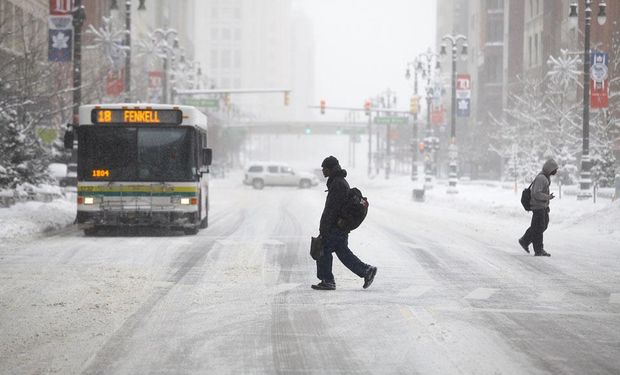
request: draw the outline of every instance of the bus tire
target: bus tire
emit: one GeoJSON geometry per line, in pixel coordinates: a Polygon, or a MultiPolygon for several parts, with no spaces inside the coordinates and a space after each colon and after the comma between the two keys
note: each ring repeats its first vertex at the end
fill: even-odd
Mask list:
{"type": "Polygon", "coordinates": [[[300,188],[305,189],[309,188],[311,185],[310,181],[306,179],[302,179],[299,184],[300,188]]]}
{"type": "Polygon", "coordinates": [[[264,186],[264,181],[261,179],[254,179],[252,183],[252,187],[253,185],[254,189],[262,190],[264,186]]]}
{"type": "Polygon", "coordinates": [[[86,228],[88,229],[84,229],[83,232],[85,236],[94,236],[98,233],[97,228],[86,228]]]}
{"type": "Polygon", "coordinates": [[[185,235],[196,235],[198,233],[199,229],[199,227],[193,227],[189,228],[184,228],[183,230],[185,235]]]}

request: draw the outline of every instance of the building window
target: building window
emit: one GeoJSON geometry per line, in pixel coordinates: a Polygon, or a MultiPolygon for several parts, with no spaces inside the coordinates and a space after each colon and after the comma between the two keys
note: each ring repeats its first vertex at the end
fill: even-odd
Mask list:
{"type": "Polygon", "coordinates": [[[211,31],[211,38],[214,42],[215,41],[219,40],[219,29],[217,28],[212,28],[211,31]]]}
{"type": "Polygon", "coordinates": [[[221,53],[221,66],[223,69],[227,69],[231,68],[231,54],[230,50],[222,50],[221,53]]]}
{"type": "Polygon", "coordinates": [[[236,41],[240,41],[241,39],[241,29],[237,28],[234,31],[234,40],[236,41]]]}
{"type": "Polygon", "coordinates": [[[533,18],[533,12],[534,8],[533,4],[533,0],[530,0],[529,2],[530,14],[530,18],[533,18]]]}
{"type": "Polygon", "coordinates": [[[240,69],[241,67],[241,51],[239,50],[235,50],[234,53],[234,68],[236,69],[240,69]]]}
{"type": "Polygon", "coordinates": [[[531,67],[532,65],[532,38],[530,35],[528,38],[528,54],[529,62],[528,66],[531,67]]]}
{"type": "Polygon", "coordinates": [[[227,28],[223,28],[225,29],[222,29],[222,40],[227,41],[229,41],[231,38],[231,30],[227,28]]]}
{"type": "Polygon", "coordinates": [[[218,63],[218,51],[216,50],[212,50],[211,53],[211,68],[213,69],[217,69],[219,64],[218,63]]]}
{"type": "Polygon", "coordinates": [[[537,65],[538,65],[539,53],[538,54],[539,50],[538,44],[539,46],[538,38],[538,34],[535,34],[534,37],[534,54],[535,52],[534,59],[534,64],[537,65]]]}

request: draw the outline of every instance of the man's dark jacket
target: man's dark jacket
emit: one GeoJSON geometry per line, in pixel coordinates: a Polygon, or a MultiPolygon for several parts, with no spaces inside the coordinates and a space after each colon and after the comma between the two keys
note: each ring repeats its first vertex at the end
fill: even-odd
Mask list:
{"type": "Polygon", "coordinates": [[[325,235],[332,229],[337,227],[337,220],[348,195],[350,188],[348,182],[344,179],[347,175],[347,171],[336,166],[327,181],[328,194],[326,200],[325,206],[320,221],[320,234],[325,235]]]}

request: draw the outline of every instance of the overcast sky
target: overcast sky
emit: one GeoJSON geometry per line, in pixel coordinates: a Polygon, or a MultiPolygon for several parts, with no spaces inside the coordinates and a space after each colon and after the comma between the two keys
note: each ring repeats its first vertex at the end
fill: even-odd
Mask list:
{"type": "MultiPolygon", "coordinates": [[[[365,99],[374,96],[389,88],[397,92],[399,108],[408,109],[413,87],[412,82],[405,79],[406,63],[412,60],[421,52],[434,45],[435,36],[436,0],[296,0],[300,6],[313,21],[315,29],[316,55],[316,105],[322,97],[328,105],[361,107],[365,99]]],[[[328,119],[333,116],[328,113],[324,119],[328,119]]],[[[342,113],[335,118],[342,119],[342,113]]]]}

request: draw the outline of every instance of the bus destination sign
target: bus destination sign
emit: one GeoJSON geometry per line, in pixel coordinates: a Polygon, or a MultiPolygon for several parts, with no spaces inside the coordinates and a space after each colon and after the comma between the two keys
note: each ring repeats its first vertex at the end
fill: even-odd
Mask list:
{"type": "Polygon", "coordinates": [[[181,110],[175,109],[130,109],[126,108],[122,109],[107,109],[97,108],[92,110],[91,119],[93,124],[151,124],[178,125],[182,123],[183,118],[181,110]]]}

